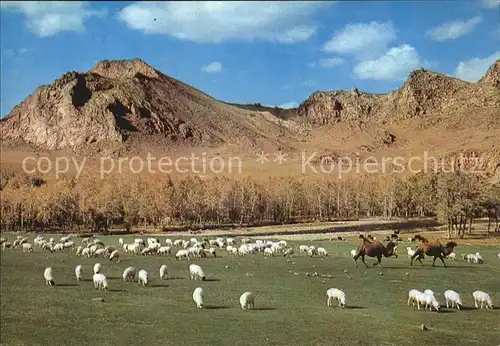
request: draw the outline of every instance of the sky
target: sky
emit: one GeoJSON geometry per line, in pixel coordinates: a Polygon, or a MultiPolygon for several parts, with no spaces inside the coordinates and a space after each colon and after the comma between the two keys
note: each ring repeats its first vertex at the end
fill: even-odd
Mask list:
{"type": "Polygon", "coordinates": [[[140,58],[165,74],[189,84],[220,100],[238,103],[257,103],[288,108],[297,106],[315,91],[349,90],[354,87],[366,92],[385,93],[400,87],[413,69],[424,68],[473,82],[481,78],[493,62],[500,57],[500,0],[477,0],[473,1],[407,1],[265,2],[261,1],[247,2],[45,2],[1,1],[1,32],[1,115],[5,116],[40,85],[49,84],[68,71],[88,71],[100,60],[140,58]]]}

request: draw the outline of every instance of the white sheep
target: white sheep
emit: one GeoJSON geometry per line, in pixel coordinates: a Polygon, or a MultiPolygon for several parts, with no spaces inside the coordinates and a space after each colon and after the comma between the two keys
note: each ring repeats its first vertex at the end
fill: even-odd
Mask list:
{"type": "Polygon", "coordinates": [[[339,303],[339,307],[344,308],[346,304],[346,301],[345,294],[343,291],[336,288],[331,288],[326,291],[327,300],[327,306],[333,306],[333,300],[337,299],[339,303]]]}
{"type": "Polygon", "coordinates": [[[242,294],[239,299],[240,305],[243,310],[248,309],[254,309],[255,307],[255,295],[251,292],[246,292],[242,294]]]}
{"type": "Polygon", "coordinates": [[[162,265],[159,270],[160,279],[162,280],[166,280],[168,276],[168,274],[167,265],[162,265]]]}
{"type": "Polygon", "coordinates": [[[274,256],[274,253],[272,249],[270,248],[265,248],[264,251],[264,255],[267,256],[274,256]]]}
{"type": "Polygon", "coordinates": [[[424,294],[420,291],[415,289],[411,289],[408,293],[408,298],[407,305],[409,306],[411,302],[413,307],[414,307],[416,302],[418,306],[419,305],[418,298],[420,294],[424,294]]]}
{"type": "Polygon", "coordinates": [[[184,249],[180,249],[182,250],[178,250],[175,256],[178,261],[184,257],[189,260],[190,259],[189,255],[189,251],[184,249]]]}
{"type": "Polygon", "coordinates": [[[94,274],[98,274],[99,273],[101,268],[101,264],[100,263],[96,263],[93,268],[94,274]]]}
{"type": "Polygon", "coordinates": [[[189,268],[190,276],[191,280],[195,280],[198,278],[205,282],[206,278],[206,277],[204,272],[200,265],[192,264],[188,266],[190,267],[189,268]]]}
{"type": "Polygon", "coordinates": [[[54,281],[52,273],[52,269],[51,267],[47,267],[44,272],[44,277],[45,279],[46,285],[54,286],[55,285],[55,281],[54,281]]]}
{"type": "Polygon", "coordinates": [[[448,308],[451,302],[451,308],[455,307],[459,310],[460,310],[460,306],[463,306],[462,302],[458,293],[452,290],[446,290],[444,293],[444,295],[446,303],[446,307],[448,308]]]}
{"type": "Polygon", "coordinates": [[[307,252],[309,248],[307,245],[300,245],[299,248],[299,253],[307,253],[307,252]]]}
{"type": "Polygon", "coordinates": [[[357,253],[357,249],[351,249],[350,253],[351,255],[351,257],[355,257],[357,253]]]}
{"type": "Polygon", "coordinates": [[[99,289],[105,291],[108,289],[108,284],[107,279],[105,275],[101,273],[97,273],[93,275],[93,281],[95,289],[99,289]]]}
{"type": "Polygon", "coordinates": [[[119,254],[118,250],[114,250],[111,254],[109,258],[110,261],[114,260],[112,259],[117,259],[118,261],[119,255],[119,254]]]}
{"type": "Polygon", "coordinates": [[[456,260],[456,254],[453,252],[449,254],[446,258],[446,259],[450,259],[454,261],[456,260]]]}
{"type": "Polygon", "coordinates": [[[317,251],[318,255],[323,256],[328,256],[328,254],[325,248],[321,247],[320,247],[316,249],[318,250],[317,251]]]}
{"type": "Polygon", "coordinates": [[[498,259],[500,259],[500,253],[498,253],[497,256],[498,259]]]}
{"type": "Polygon", "coordinates": [[[308,250],[308,255],[311,257],[315,256],[313,255],[318,255],[318,250],[313,246],[311,246],[308,250]]]}
{"type": "Polygon", "coordinates": [[[33,252],[33,245],[30,243],[23,243],[22,246],[22,251],[25,252],[33,252]]]}
{"type": "Polygon", "coordinates": [[[162,247],[158,248],[157,253],[158,255],[163,254],[171,254],[171,247],[169,246],[160,246],[162,247]]]}
{"type": "Polygon", "coordinates": [[[121,247],[123,247],[124,243],[124,239],[123,238],[119,238],[118,242],[121,247]]]}
{"type": "Polygon", "coordinates": [[[82,276],[82,265],[77,265],[75,269],[75,273],[77,281],[80,281],[82,276]]]}
{"type": "Polygon", "coordinates": [[[136,272],[136,268],[134,267],[129,267],[125,269],[122,275],[122,280],[125,281],[133,281],[135,280],[136,272]]]}
{"type": "Polygon", "coordinates": [[[203,308],[203,304],[204,292],[202,288],[201,287],[197,287],[194,291],[192,296],[194,301],[196,304],[197,308],[203,308]]]}
{"type": "Polygon", "coordinates": [[[486,307],[486,309],[491,308],[489,309],[493,309],[493,305],[492,300],[488,293],[481,291],[473,291],[472,295],[474,299],[474,303],[476,308],[479,308],[478,303],[480,303],[480,308],[486,307]]]}
{"type": "Polygon", "coordinates": [[[429,289],[427,289],[422,293],[426,294],[431,295],[429,296],[435,297],[435,293],[431,290],[429,289]]]}
{"type": "Polygon", "coordinates": [[[428,308],[430,312],[434,307],[438,312],[440,308],[439,304],[433,295],[424,293],[421,293],[417,295],[417,307],[420,311],[420,304],[424,305],[424,308],[428,308]]]}
{"type": "Polygon", "coordinates": [[[141,269],[138,273],[138,284],[142,284],[143,286],[147,286],[148,284],[148,275],[147,271],[141,269]]]}
{"type": "Polygon", "coordinates": [[[482,263],[480,264],[484,263],[482,256],[478,253],[480,252],[476,252],[475,254],[476,258],[476,263],[482,263]]]}

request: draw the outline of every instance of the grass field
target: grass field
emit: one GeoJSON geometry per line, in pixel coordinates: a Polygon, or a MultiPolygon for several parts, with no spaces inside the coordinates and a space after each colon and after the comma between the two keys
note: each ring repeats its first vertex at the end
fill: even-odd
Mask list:
{"type": "MultiPolygon", "coordinates": [[[[470,265],[461,259],[447,262],[448,269],[437,262],[437,267],[431,267],[432,260],[427,258],[422,266],[417,263],[411,268],[405,252],[406,243],[400,244],[399,258],[382,259],[383,269],[375,267],[366,268],[360,263],[356,269],[349,252],[358,242],[321,242],[305,240],[289,242],[297,248],[300,243],[324,246],[330,255],[322,258],[297,255],[290,260],[281,256],[265,258],[262,253],[235,258],[220,250],[219,257],[177,261],[171,257],[121,255],[120,263],[102,259],[76,257],[74,253],[46,253],[35,247],[35,253],[22,253],[22,249],[7,249],[1,253],[1,345],[130,345],[147,344],[170,345],[468,345],[496,346],[500,344],[500,310],[473,309],[472,291],[479,289],[490,293],[494,305],[500,304],[500,261],[497,257],[500,247],[480,245],[456,247],[457,255],[479,251],[485,260],[484,264],[470,265]],[[432,288],[443,307],[445,289],[457,290],[467,308],[461,311],[444,308],[440,313],[424,311],[406,305],[407,291],[413,288],[421,290],[432,288]],[[149,271],[151,281],[147,288],[134,283],[121,281],[121,272],[130,265],[149,271]],[[333,286],[345,290],[347,303],[346,309],[326,307],[325,291],[333,286]],[[92,280],[92,267],[97,261],[103,265],[101,271],[111,278],[108,292],[94,291],[92,280]],[[245,290],[256,293],[256,311],[243,311],[239,306],[239,297],[245,290]],[[210,280],[203,282],[189,280],[188,263],[201,264],[210,280]],[[193,289],[201,285],[205,292],[205,309],[197,309],[192,299],[193,289]],[[56,283],[55,288],[44,285],[43,269],[52,266],[56,283]],[[160,264],[167,264],[172,279],[162,281],[157,277],[160,264]],[[77,282],[73,270],[78,263],[83,265],[84,281],[77,282]],[[430,329],[424,332],[418,327],[423,323],[430,329]],[[320,277],[306,276],[305,272],[318,273],[320,277]],[[104,302],[92,301],[98,297],[104,297],[104,302]]],[[[106,244],[117,245],[118,236],[101,237],[106,244]]],[[[135,237],[124,237],[128,243],[135,237]]]]}

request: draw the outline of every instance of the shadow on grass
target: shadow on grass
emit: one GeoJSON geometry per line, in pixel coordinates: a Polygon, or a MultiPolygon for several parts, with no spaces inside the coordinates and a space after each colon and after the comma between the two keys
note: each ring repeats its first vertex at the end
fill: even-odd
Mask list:
{"type": "Polygon", "coordinates": [[[213,310],[224,309],[228,309],[232,307],[226,306],[213,306],[207,305],[209,306],[204,306],[204,309],[208,309],[210,310],[215,309],[213,310]]]}
{"type": "Polygon", "coordinates": [[[357,306],[345,306],[344,309],[366,309],[365,307],[357,306]]]}
{"type": "Polygon", "coordinates": [[[110,277],[105,277],[109,280],[120,280],[118,279],[122,280],[122,277],[120,276],[108,276],[110,277]]]}
{"type": "Polygon", "coordinates": [[[203,281],[208,282],[215,282],[220,281],[220,279],[212,278],[208,278],[203,281]]]}
{"type": "MultiPolygon", "coordinates": [[[[454,313],[457,311],[453,309],[449,309],[445,308],[444,309],[440,309],[438,312],[439,314],[446,313],[454,313]]],[[[435,312],[435,310],[432,310],[432,312],[435,312]]]]}
{"type": "Polygon", "coordinates": [[[166,285],[160,284],[153,284],[148,287],[154,288],[169,287],[170,287],[169,285],[165,284],[166,285]]]}
{"type": "Polygon", "coordinates": [[[270,307],[257,307],[251,310],[262,311],[267,311],[276,310],[276,308],[270,307]]]}
{"type": "Polygon", "coordinates": [[[108,292],[127,292],[126,290],[118,289],[108,289],[108,292]]]}
{"type": "Polygon", "coordinates": [[[476,308],[472,306],[461,306],[460,309],[462,311],[469,311],[476,310],[476,308]]]}
{"type": "Polygon", "coordinates": [[[185,279],[185,277],[179,276],[170,276],[166,279],[169,280],[180,280],[185,279]]]}
{"type": "Polygon", "coordinates": [[[81,279],[78,281],[83,282],[91,282],[94,280],[90,279],[81,279]]]}
{"type": "Polygon", "coordinates": [[[57,284],[54,286],[61,287],[74,287],[78,286],[78,284],[62,283],[61,284],[57,284]]]}

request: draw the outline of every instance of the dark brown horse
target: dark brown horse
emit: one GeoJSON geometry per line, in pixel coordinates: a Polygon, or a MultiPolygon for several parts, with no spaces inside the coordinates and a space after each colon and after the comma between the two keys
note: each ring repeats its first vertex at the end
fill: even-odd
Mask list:
{"type": "Polygon", "coordinates": [[[361,234],[358,238],[362,239],[362,244],[358,247],[356,255],[353,258],[355,262],[355,266],[357,267],[357,260],[360,256],[364,265],[368,267],[365,261],[365,255],[371,257],[377,257],[378,262],[373,264],[381,267],[381,261],[382,257],[389,257],[393,256],[397,258],[397,255],[394,250],[395,250],[396,244],[391,241],[385,246],[380,242],[376,240],[371,240],[361,234]]]}
{"type": "Polygon", "coordinates": [[[453,250],[458,244],[452,241],[443,246],[440,242],[431,243],[425,238],[419,235],[414,236],[414,240],[419,240],[420,242],[414,254],[411,258],[410,265],[412,265],[413,261],[416,257],[420,257],[424,254],[428,256],[433,257],[433,261],[432,266],[435,266],[435,262],[438,257],[446,268],[445,260],[443,259],[453,252],[453,250]]]}

